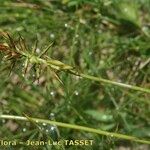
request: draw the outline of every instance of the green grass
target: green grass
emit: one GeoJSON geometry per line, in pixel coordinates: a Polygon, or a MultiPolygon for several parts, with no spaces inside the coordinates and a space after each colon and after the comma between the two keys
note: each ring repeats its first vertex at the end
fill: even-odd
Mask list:
{"type": "MultiPolygon", "coordinates": [[[[150,0],[143,1],[137,0],[128,1],[124,0],[106,0],[108,1],[96,0],[92,1],[88,0],[53,1],[51,2],[39,0],[38,1],[32,0],[21,3],[7,0],[1,2],[0,9],[0,31],[9,33],[15,42],[15,45],[19,47],[17,40],[20,35],[24,38],[28,48],[26,51],[22,41],[22,51],[20,48],[15,51],[22,57],[18,57],[7,58],[13,53],[9,53],[0,52],[0,127],[0,139],[27,141],[27,139],[41,140],[70,139],[93,139],[94,143],[92,146],[47,146],[39,147],[39,149],[115,149],[122,147],[138,149],[141,145],[143,149],[148,149],[150,134],[149,121],[150,109],[149,95],[150,88],[149,84],[150,80],[149,58],[150,54],[150,32],[149,28],[150,16],[150,0]],[[25,113],[27,118],[14,120],[18,116],[24,116],[25,113]],[[34,118],[40,118],[39,124],[35,122],[34,118]],[[49,124],[47,126],[43,125],[44,122],[49,124]],[[50,129],[55,126],[55,130],[50,129]],[[46,48],[51,45],[48,50],[46,48]]],[[[17,147],[10,146],[9,149],[32,149],[37,147],[28,147],[24,145],[17,145],[17,147]]],[[[4,39],[1,35],[0,43],[9,43],[9,39],[4,39]]]]}

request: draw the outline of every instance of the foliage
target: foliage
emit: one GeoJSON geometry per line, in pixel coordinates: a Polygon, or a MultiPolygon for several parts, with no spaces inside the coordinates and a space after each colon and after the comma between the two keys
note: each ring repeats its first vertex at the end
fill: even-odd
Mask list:
{"type": "MultiPolygon", "coordinates": [[[[97,129],[110,133],[118,133],[122,135],[129,135],[141,139],[149,140],[149,109],[149,92],[150,72],[149,67],[150,45],[149,41],[150,39],[149,20],[150,16],[149,9],[149,1],[121,0],[108,0],[104,1],[98,0],[85,0],[41,1],[43,0],[18,1],[2,0],[0,7],[0,30],[3,35],[0,39],[0,114],[16,116],[22,116],[26,115],[28,121],[13,120],[8,118],[0,120],[0,137],[3,139],[16,139],[22,141],[29,139],[39,140],[74,139],[93,139],[95,143],[91,146],[73,146],[55,147],[47,146],[41,148],[46,149],[118,149],[126,144],[130,148],[137,149],[141,144],[136,144],[134,139],[127,141],[121,138],[116,138],[103,134],[99,135],[80,130],[76,131],[71,128],[63,128],[50,124],[36,123],[30,117],[40,118],[48,120],[84,126],[97,129]],[[120,82],[135,88],[123,88],[120,84],[120,82]],[[135,89],[140,87],[148,92],[144,90],[135,89]]],[[[18,149],[34,148],[23,145],[18,145],[18,149]]],[[[14,149],[10,145],[9,149],[14,149]]]]}

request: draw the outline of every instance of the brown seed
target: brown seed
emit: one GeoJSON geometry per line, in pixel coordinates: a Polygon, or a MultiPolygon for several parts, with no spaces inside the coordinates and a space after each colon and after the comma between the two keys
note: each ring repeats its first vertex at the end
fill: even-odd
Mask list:
{"type": "Polygon", "coordinates": [[[8,46],[6,46],[2,44],[0,44],[0,51],[7,51],[9,49],[8,46]]]}

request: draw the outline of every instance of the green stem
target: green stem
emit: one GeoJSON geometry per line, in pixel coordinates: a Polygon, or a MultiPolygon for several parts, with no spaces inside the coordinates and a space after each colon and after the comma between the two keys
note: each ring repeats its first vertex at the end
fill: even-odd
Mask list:
{"type": "Polygon", "coordinates": [[[83,74],[80,74],[81,77],[95,81],[97,81],[105,83],[114,85],[125,88],[134,90],[143,92],[150,93],[150,89],[148,89],[140,87],[127,84],[122,83],[109,80],[101,78],[88,75],[81,73],[83,74]]]}
{"type": "Polygon", "coordinates": [[[68,72],[77,76],[79,76],[83,78],[95,81],[104,83],[114,85],[125,88],[129,89],[143,92],[148,93],[150,93],[150,89],[140,87],[127,84],[113,81],[106,79],[102,78],[89,75],[82,73],[78,73],[77,71],[71,70],[68,72]]]}
{"type": "Polygon", "coordinates": [[[140,139],[136,137],[126,135],[122,134],[120,134],[112,132],[103,131],[98,129],[91,128],[78,125],[76,125],[65,123],[53,121],[43,119],[35,118],[28,118],[20,116],[6,115],[0,115],[0,118],[3,119],[11,119],[16,120],[29,121],[29,119],[30,119],[36,122],[37,123],[46,123],[52,125],[56,125],[61,127],[68,128],[72,129],[85,131],[98,134],[108,136],[117,138],[127,140],[133,141],[145,144],[150,144],[150,141],[142,139],[140,139]]]}

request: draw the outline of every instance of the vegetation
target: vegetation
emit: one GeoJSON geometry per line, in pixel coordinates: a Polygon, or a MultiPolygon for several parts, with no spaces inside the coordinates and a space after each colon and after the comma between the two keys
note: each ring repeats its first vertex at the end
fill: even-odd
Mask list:
{"type": "Polygon", "coordinates": [[[150,96],[150,71],[149,67],[150,61],[150,0],[144,0],[71,0],[49,1],[35,0],[19,1],[2,0],[0,7],[0,107],[0,146],[4,149],[40,149],[44,150],[57,149],[68,149],[72,150],[77,149],[100,149],[104,150],[115,149],[143,149],[148,150],[150,142],[150,121],[149,117],[150,113],[150,104],[149,100],[150,96]],[[26,140],[37,141],[62,141],[62,145],[52,145],[30,146],[25,144],[26,140]],[[93,145],[75,145],[71,144],[65,145],[64,140],[93,140],[93,145]],[[5,141],[14,141],[21,142],[14,147],[12,143],[5,146],[1,143],[5,141]]]}

